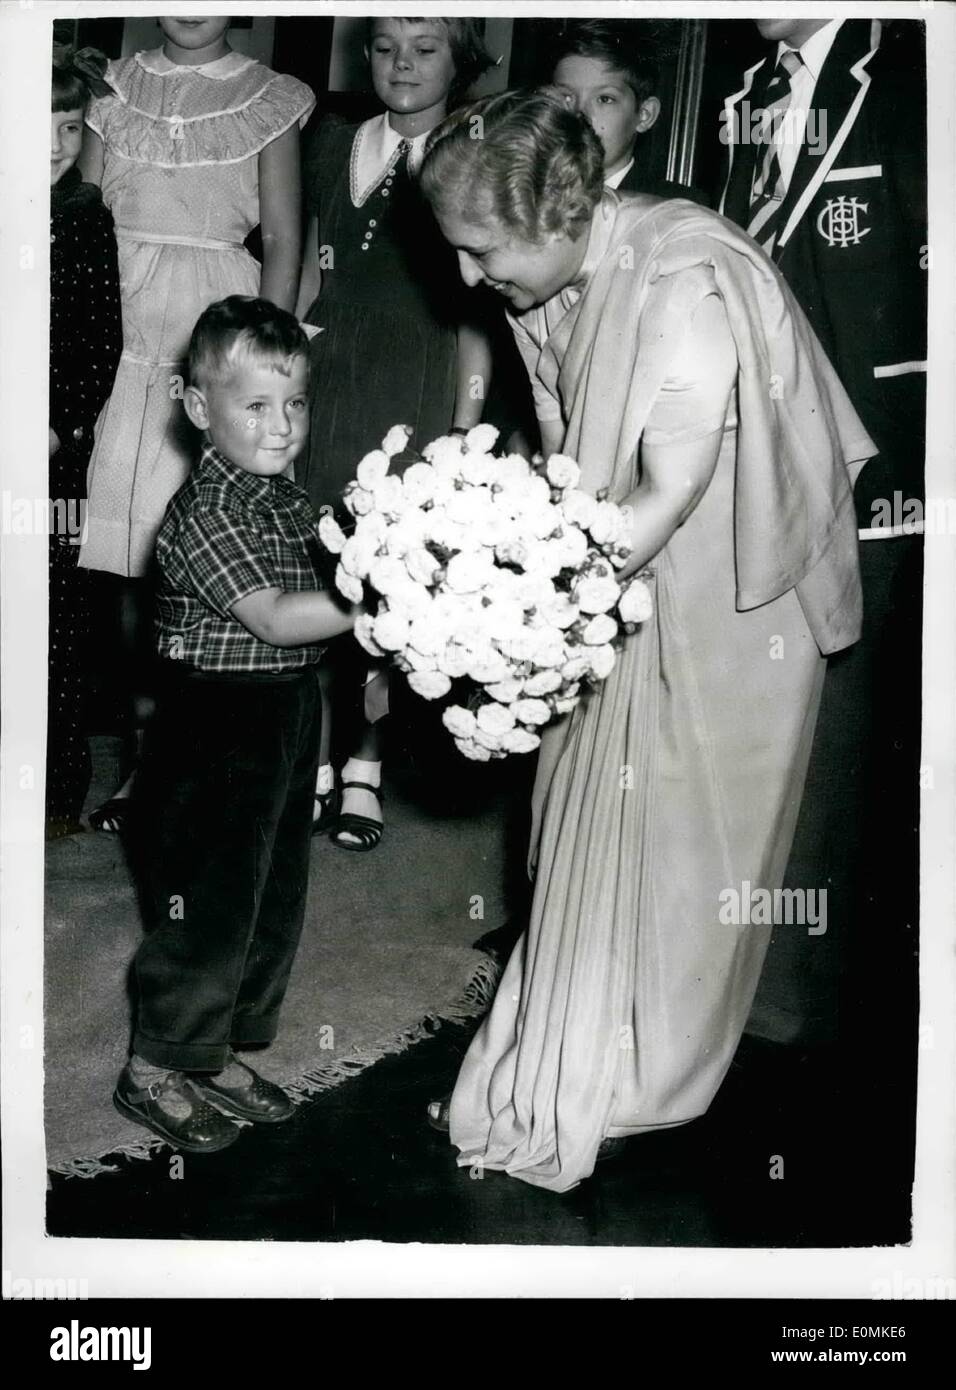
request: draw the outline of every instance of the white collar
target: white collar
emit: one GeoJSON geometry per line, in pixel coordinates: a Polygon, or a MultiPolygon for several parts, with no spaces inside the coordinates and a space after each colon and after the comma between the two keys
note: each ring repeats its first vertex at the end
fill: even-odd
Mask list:
{"type": "Polygon", "coordinates": [[[360,124],[353,141],[350,163],[350,193],[353,206],[360,207],[392,171],[398,162],[404,141],[409,144],[408,167],[411,173],[416,172],[422,161],[425,144],[431,131],[427,131],[409,140],[394,130],[388,120],[389,113],[385,112],[360,124]]]}
{"type": "Polygon", "coordinates": [[[634,165],[633,157],[626,165],[608,178],[604,180],[605,188],[618,189],[622,181],[634,165]]]}
{"type": "Polygon", "coordinates": [[[823,66],[843,21],[839,18],[830,21],[817,31],[798,49],[794,50],[791,45],[782,42],[778,43],[776,58],[778,64],[784,51],[788,50],[797,52],[814,82],[818,80],[823,66]]]}
{"type": "Polygon", "coordinates": [[[135,58],[140,67],[154,75],[165,76],[171,74],[195,73],[216,80],[225,80],[256,61],[232,49],[220,58],[201,65],[174,64],[165,54],[162,48],[136,52],[135,58]]]}

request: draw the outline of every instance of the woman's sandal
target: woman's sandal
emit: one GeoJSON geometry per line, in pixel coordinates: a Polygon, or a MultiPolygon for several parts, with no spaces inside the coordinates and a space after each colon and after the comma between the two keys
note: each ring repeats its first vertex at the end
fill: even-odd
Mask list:
{"type": "MultiPolygon", "coordinates": [[[[333,844],[342,849],[357,852],[368,852],[376,848],[381,839],[384,827],[383,821],[349,812],[341,812],[338,817],[333,831],[330,837],[333,844]],[[355,836],[359,843],[338,838],[344,833],[355,836]]],[[[384,795],[381,787],[358,781],[343,781],[341,785],[342,794],[351,787],[366,790],[376,795],[380,805],[384,805],[384,795]]]]}
{"type": "Polygon", "coordinates": [[[109,799],[89,814],[88,819],[91,829],[112,834],[121,834],[126,830],[130,811],[130,797],[115,797],[109,799]]]}
{"type": "Polygon", "coordinates": [[[330,830],[336,823],[339,817],[340,797],[338,788],[334,787],[326,793],[315,793],[314,800],[316,806],[321,808],[319,816],[313,819],[311,835],[323,834],[330,830]]]}
{"type": "Polygon", "coordinates": [[[429,1102],[426,1111],[426,1120],[430,1127],[441,1133],[447,1134],[450,1129],[450,1105],[453,1094],[449,1093],[441,1099],[429,1102]]]}

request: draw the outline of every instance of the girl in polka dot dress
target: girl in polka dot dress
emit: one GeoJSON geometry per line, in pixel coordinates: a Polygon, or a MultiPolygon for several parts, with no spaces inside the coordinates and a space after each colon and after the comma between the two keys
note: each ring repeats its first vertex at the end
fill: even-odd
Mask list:
{"type": "Polygon", "coordinates": [[[122,347],[119,280],[112,218],[95,186],[82,182],[76,163],[82,143],[84,111],[92,96],[107,95],[106,58],[92,49],[74,50],[56,44],[53,56],[51,118],[51,219],[50,268],[51,300],[49,406],[49,492],[52,519],[49,560],[48,716],[46,804],[46,838],[53,839],[82,830],[80,814],[90,778],[90,755],[83,728],[83,662],[87,655],[89,628],[88,576],[77,568],[78,544],[82,530],[86,476],[96,419],[110,392],[122,347]]]}
{"type": "MultiPolygon", "coordinates": [[[[298,316],[324,330],[312,340],[310,394],[312,405],[309,455],[296,470],[316,509],[341,507],[341,493],[365,453],[378,446],[390,426],[401,422],[413,429],[412,446],[417,448],[454,427],[467,428],[481,420],[483,393],[474,382],[490,380],[490,348],[480,323],[473,322],[456,263],[417,187],[416,176],[428,135],[492,60],[484,47],[478,21],[471,19],[401,19],[381,17],[368,21],[366,52],[375,93],[387,110],[358,125],[328,118],[320,125],[308,165],[307,198],[311,210],[298,303],[298,316]]],[[[323,743],[315,805],[315,831],[330,830],[337,847],[359,852],[374,849],[381,837],[381,717],[387,702],[385,673],[368,673],[364,653],[348,641],[339,644],[336,661],[321,668],[339,667],[344,708],[355,703],[355,690],[365,683],[364,707],[342,775],[341,814],[332,778],[328,717],[323,718],[323,743]]]]}
{"type": "MultiPolygon", "coordinates": [[[[89,475],[88,532],[81,551],[80,566],[118,576],[118,604],[132,619],[127,628],[130,671],[150,612],[147,576],[155,539],[169,500],[187,477],[195,451],[181,411],[186,352],[193,324],[209,304],[236,293],[265,297],[285,309],[294,308],[301,256],[299,134],[314,105],[313,93],[303,84],[229,48],[227,16],[160,17],[163,46],[110,64],[108,76],[116,94],[91,103],[81,163],[86,176],[99,185],[116,221],[123,299],[124,348],[113,393],[99,421],[89,475]],[[247,252],[243,241],[258,224],[261,229],[262,265],[247,252]]],[[[130,782],[90,818],[96,829],[122,830],[130,782]]],[[[140,726],[150,710],[143,679],[131,693],[140,726]]]]}

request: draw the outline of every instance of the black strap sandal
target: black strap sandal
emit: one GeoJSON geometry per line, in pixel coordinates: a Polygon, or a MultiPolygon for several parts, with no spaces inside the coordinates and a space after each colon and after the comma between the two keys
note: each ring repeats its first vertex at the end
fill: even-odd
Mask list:
{"type": "Polygon", "coordinates": [[[115,797],[109,799],[90,813],[88,819],[90,827],[95,831],[121,835],[127,828],[130,811],[130,797],[115,797]]]}
{"type": "MultiPolygon", "coordinates": [[[[333,844],[344,850],[359,852],[368,852],[376,848],[381,839],[384,827],[383,822],[369,817],[348,812],[342,812],[338,817],[333,831],[330,837],[333,844]],[[356,837],[357,843],[338,838],[343,832],[356,837]]],[[[382,788],[360,781],[343,781],[341,785],[342,794],[351,787],[366,790],[374,794],[381,805],[385,804],[382,788]]]]}
{"type": "Polygon", "coordinates": [[[334,787],[330,791],[323,793],[316,793],[314,797],[315,806],[321,808],[318,816],[313,819],[311,832],[313,836],[323,834],[332,829],[339,819],[340,797],[338,788],[334,787]]]}

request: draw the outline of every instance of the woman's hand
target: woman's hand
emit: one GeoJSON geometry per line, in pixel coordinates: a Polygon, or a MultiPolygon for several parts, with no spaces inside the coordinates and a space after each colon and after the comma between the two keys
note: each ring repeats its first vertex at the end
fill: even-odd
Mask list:
{"type": "Polygon", "coordinates": [[[642,481],[622,505],[632,513],[632,553],[616,577],[625,580],[641,569],[662,550],[676,530],[684,523],[700,502],[714,473],[723,436],[722,428],[688,443],[644,446],[641,453],[642,481]]]}

